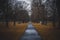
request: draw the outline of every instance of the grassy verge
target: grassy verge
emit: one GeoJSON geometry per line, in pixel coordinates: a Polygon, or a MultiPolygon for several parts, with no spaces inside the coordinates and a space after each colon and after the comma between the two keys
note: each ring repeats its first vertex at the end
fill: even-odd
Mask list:
{"type": "Polygon", "coordinates": [[[60,40],[59,36],[60,38],[60,30],[56,29],[54,29],[54,26],[53,28],[52,23],[48,23],[47,25],[43,25],[39,23],[33,23],[34,27],[35,27],[39,34],[43,39],[44,40],[60,40]]]}
{"type": "Polygon", "coordinates": [[[17,40],[22,36],[24,32],[27,27],[27,23],[23,23],[19,24],[18,23],[17,21],[15,26],[14,27],[13,22],[9,22],[9,28],[6,27],[6,24],[5,24],[1,22],[0,25],[0,40],[17,40]]]}

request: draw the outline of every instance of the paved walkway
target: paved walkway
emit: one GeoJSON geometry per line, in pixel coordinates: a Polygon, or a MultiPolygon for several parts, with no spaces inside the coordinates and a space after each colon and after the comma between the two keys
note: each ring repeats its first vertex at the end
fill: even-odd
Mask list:
{"type": "Polygon", "coordinates": [[[27,29],[26,29],[24,34],[20,40],[41,40],[41,38],[38,34],[38,33],[34,28],[32,24],[28,24],[28,25],[27,29]]]}

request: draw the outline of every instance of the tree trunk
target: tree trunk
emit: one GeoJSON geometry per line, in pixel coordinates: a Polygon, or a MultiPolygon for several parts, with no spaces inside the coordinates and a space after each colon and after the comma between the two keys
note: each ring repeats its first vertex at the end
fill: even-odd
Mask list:
{"type": "Polygon", "coordinates": [[[55,24],[56,21],[55,16],[55,12],[54,10],[53,17],[53,27],[57,26],[55,24]]]}
{"type": "Polygon", "coordinates": [[[16,23],[15,24],[16,21],[16,17],[14,13],[14,27],[16,23]]]}
{"type": "Polygon", "coordinates": [[[6,26],[8,29],[8,15],[6,13],[5,17],[6,15],[5,21],[6,19],[6,26]]]}
{"type": "Polygon", "coordinates": [[[16,22],[14,17],[14,25],[14,27],[16,23],[15,22],[16,22]]]}
{"type": "Polygon", "coordinates": [[[57,11],[58,15],[58,27],[60,30],[60,0],[56,0],[57,11]]]}
{"type": "Polygon", "coordinates": [[[58,9],[58,27],[60,30],[60,9],[58,9]]]}

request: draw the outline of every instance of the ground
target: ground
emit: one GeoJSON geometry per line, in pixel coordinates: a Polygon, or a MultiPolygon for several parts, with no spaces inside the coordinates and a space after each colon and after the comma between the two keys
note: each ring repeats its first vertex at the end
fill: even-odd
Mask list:
{"type": "Polygon", "coordinates": [[[38,34],[38,33],[35,29],[33,25],[30,23],[29,23],[26,30],[25,30],[24,34],[21,38],[20,40],[41,40],[41,38],[38,34]]]}
{"type": "Polygon", "coordinates": [[[24,32],[27,27],[27,23],[23,23],[19,24],[17,21],[16,24],[14,28],[13,22],[9,22],[9,28],[5,27],[7,26],[1,22],[0,23],[0,40],[17,40],[22,36],[24,32]]]}
{"type": "MultiPolygon", "coordinates": [[[[26,30],[28,23],[20,23],[20,25],[17,21],[15,26],[14,27],[13,22],[9,22],[9,28],[6,27],[5,23],[0,22],[0,40],[19,40],[24,33],[25,29],[26,30]]],[[[34,27],[37,31],[40,36],[41,36],[43,40],[60,40],[60,29],[55,29],[52,25],[52,23],[48,23],[47,25],[43,25],[39,23],[32,23],[34,27]]]]}
{"type": "Polygon", "coordinates": [[[33,24],[35,28],[38,32],[40,36],[41,36],[43,40],[60,40],[60,29],[57,29],[52,26],[52,23],[48,23],[47,25],[43,25],[39,23],[33,23],[33,24]]]}

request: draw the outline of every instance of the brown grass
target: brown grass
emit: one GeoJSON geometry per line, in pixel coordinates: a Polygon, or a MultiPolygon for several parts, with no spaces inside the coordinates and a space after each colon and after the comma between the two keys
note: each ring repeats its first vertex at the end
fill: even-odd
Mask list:
{"type": "Polygon", "coordinates": [[[21,39],[21,37],[23,34],[27,26],[27,23],[23,23],[19,24],[18,23],[17,21],[15,26],[14,27],[13,22],[9,22],[9,28],[6,27],[6,24],[0,23],[0,38],[3,40],[18,40],[20,37],[21,39]]]}
{"type": "Polygon", "coordinates": [[[43,40],[60,40],[59,35],[60,37],[60,30],[56,29],[54,29],[54,26],[53,28],[52,23],[48,23],[47,25],[43,25],[39,23],[33,23],[34,26],[38,32],[40,36],[41,36],[43,40]]]}

